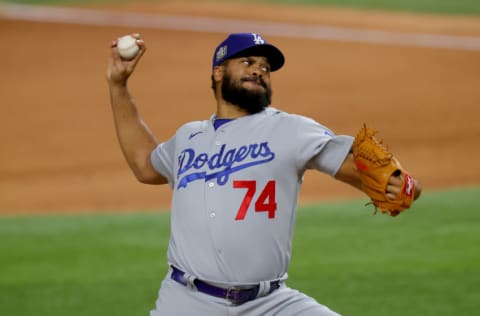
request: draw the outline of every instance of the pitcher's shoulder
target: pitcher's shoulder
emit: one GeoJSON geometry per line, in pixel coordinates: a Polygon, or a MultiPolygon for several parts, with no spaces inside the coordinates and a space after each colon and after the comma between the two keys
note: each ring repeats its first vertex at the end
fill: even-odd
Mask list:
{"type": "Polygon", "coordinates": [[[296,126],[299,132],[303,131],[307,131],[307,132],[316,130],[321,132],[321,134],[325,134],[333,137],[335,135],[331,129],[327,126],[319,122],[315,119],[302,114],[285,112],[274,108],[268,108],[269,112],[268,114],[271,118],[275,118],[283,126],[296,126]]]}
{"type": "Polygon", "coordinates": [[[201,121],[192,121],[185,123],[178,128],[176,132],[176,135],[183,135],[200,132],[205,131],[209,128],[210,121],[208,120],[205,120],[201,121]]]}
{"type": "Polygon", "coordinates": [[[290,119],[295,120],[298,115],[287,112],[283,110],[278,109],[274,107],[268,107],[264,112],[264,116],[268,118],[281,119],[290,119]]]}
{"type": "Polygon", "coordinates": [[[288,120],[294,122],[300,122],[304,121],[313,122],[316,121],[304,115],[300,114],[287,112],[273,107],[270,107],[265,110],[265,116],[281,120],[288,120]]]}

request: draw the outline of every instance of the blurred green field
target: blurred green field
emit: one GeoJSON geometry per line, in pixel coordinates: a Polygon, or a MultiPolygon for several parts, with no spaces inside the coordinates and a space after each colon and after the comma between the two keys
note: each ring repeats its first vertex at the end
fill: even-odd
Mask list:
{"type": "MultiPolygon", "coordinates": [[[[425,193],[412,210],[396,218],[380,215],[373,216],[371,207],[364,207],[365,200],[323,204],[303,208],[299,210],[294,242],[293,257],[288,284],[310,295],[344,315],[394,316],[407,315],[476,315],[480,306],[480,203],[478,199],[480,187],[446,192],[425,193]]],[[[140,211],[129,214],[72,215],[17,217],[0,217],[0,316],[35,315],[59,316],[64,315],[147,315],[154,304],[160,283],[167,269],[165,256],[169,232],[169,212],[145,213],[140,211]]]]}
{"type": "Polygon", "coordinates": [[[480,1],[476,0],[269,0],[263,1],[278,4],[283,3],[309,5],[323,5],[370,9],[395,10],[402,11],[428,13],[454,14],[475,15],[480,14],[480,1]]]}
{"type": "MultiPolygon", "coordinates": [[[[472,15],[480,15],[480,1],[476,0],[217,0],[220,2],[225,2],[246,3],[250,2],[259,3],[306,5],[322,5],[337,6],[355,8],[390,10],[427,13],[451,14],[472,15]]],[[[7,2],[29,4],[60,4],[64,5],[82,3],[119,3],[134,2],[137,0],[0,0],[0,2],[7,2]]],[[[153,2],[166,2],[162,0],[146,0],[153,2]]]]}

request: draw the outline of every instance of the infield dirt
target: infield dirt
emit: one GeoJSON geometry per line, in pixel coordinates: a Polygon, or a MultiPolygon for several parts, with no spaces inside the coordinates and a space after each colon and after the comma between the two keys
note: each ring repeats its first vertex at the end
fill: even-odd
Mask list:
{"type": "MultiPolygon", "coordinates": [[[[141,32],[149,48],[129,84],[145,120],[160,141],[173,136],[177,127],[188,121],[209,118],[215,107],[210,85],[211,56],[215,47],[227,34],[106,26],[29,22],[0,18],[0,36],[2,40],[0,67],[2,72],[1,97],[0,214],[148,210],[169,209],[170,188],[142,185],[136,182],[123,159],[115,136],[105,76],[110,40],[127,33],[141,32]]],[[[411,173],[422,181],[426,191],[480,184],[480,169],[477,164],[480,147],[480,51],[301,39],[266,35],[269,41],[279,46],[286,55],[286,66],[273,76],[273,105],[286,111],[310,116],[340,134],[355,134],[364,122],[380,131],[379,135],[411,173]]],[[[354,27],[418,33],[480,36],[480,19],[343,10],[329,8],[247,5],[166,3],[130,4],[118,6],[96,6],[95,9],[197,16],[224,17],[253,20],[354,27]]],[[[360,193],[319,173],[307,172],[299,203],[360,197],[360,193]]]]}

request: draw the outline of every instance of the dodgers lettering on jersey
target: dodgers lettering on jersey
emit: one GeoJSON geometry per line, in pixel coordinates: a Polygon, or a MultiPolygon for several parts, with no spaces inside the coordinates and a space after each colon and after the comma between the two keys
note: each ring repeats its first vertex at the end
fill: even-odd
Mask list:
{"type": "Polygon", "coordinates": [[[211,156],[207,153],[201,153],[197,154],[194,149],[188,148],[182,151],[178,158],[179,168],[177,176],[178,188],[186,188],[189,183],[198,180],[204,179],[205,182],[216,178],[217,185],[224,185],[228,180],[230,175],[241,170],[255,166],[267,163],[275,158],[275,153],[271,151],[267,142],[262,142],[241,146],[237,148],[232,148],[226,149],[227,145],[222,145],[219,151],[211,156]],[[197,170],[206,169],[209,170],[197,172],[197,170]]]}

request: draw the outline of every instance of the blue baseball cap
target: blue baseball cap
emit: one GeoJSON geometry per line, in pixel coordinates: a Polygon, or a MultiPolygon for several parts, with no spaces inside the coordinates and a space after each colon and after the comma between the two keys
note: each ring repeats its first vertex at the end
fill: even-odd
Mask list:
{"type": "Polygon", "coordinates": [[[285,61],[284,55],[282,53],[278,48],[270,44],[258,34],[252,33],[235,33],[229,35],[215,50],[213,57],[213,64],[212,69],[217,66],[221,65],[226,60],[242,56],[263,56],[267,58],[271,67],[271,71],[275,71],[281,68],[285,61]]]}

